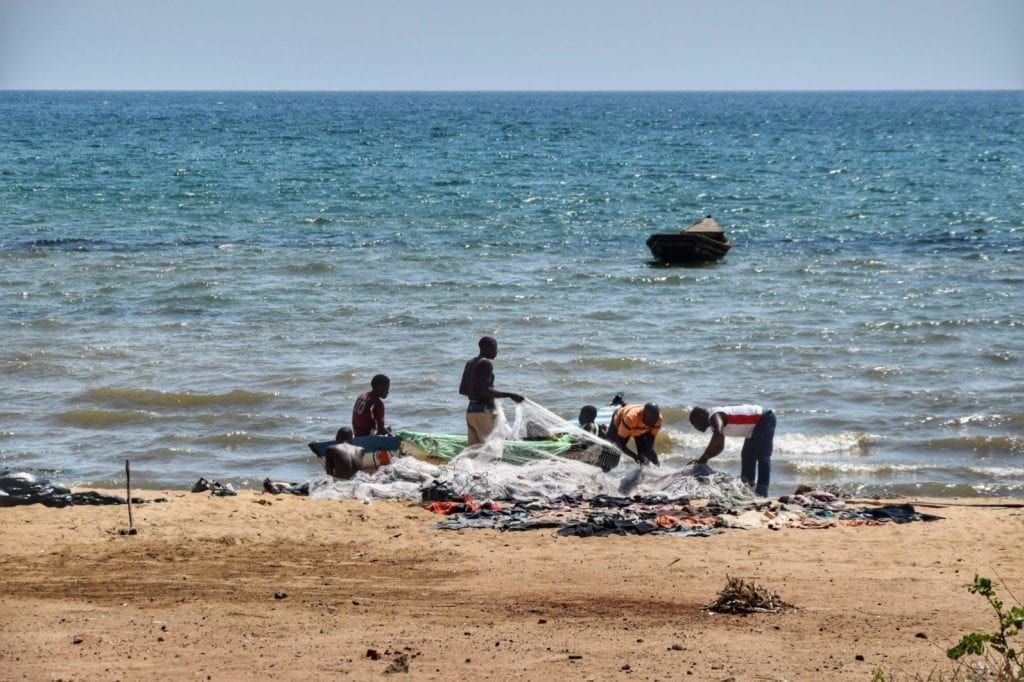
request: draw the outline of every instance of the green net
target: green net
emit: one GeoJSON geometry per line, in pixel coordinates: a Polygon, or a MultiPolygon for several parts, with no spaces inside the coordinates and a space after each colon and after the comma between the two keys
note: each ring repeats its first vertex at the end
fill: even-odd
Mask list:
{"type": "MultiPolygon", "coordinates": [[[[467,447],[467,437],[449,434],[423,433],[401,430],[396,434],[401,440],[403,453],[423,460],[442,463],[451,461],[467,447]]],[[[567,434],[552,440],[507,440],[502,443],[501,461],[510,464],[520,465],[530,461],[566,456],[574,446],[573,438],[567,434]]]]}

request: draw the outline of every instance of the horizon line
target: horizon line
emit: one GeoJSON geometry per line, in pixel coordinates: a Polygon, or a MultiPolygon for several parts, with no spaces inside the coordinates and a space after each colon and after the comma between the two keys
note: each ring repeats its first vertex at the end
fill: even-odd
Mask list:
{"type": "Polygon", "coordinates": [[[237,88],[0,88],[0,92],[54,92],[111,93],[300,93],[373,94],[537,94],[658,94],[707,93],[721,94],[766,93],[963,93],[1024,92],[1023,86],[1014,88],[802,88],[730,89],[723,88],[707,89],[509,89],[434,89],[423,88],[403,89],[309,89],[289,88],[267,89],[237,88]]]}

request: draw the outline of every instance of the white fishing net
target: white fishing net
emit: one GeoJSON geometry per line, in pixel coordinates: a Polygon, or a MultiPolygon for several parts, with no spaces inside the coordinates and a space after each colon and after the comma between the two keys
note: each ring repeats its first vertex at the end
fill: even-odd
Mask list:
{"type": "Polygon", "coordinates": [[[458,494],[467,495],[478,501],[495,500],[540,501],[554,503],[568,499],[589,499],[599,495],[705,499],[712,499],[731,504],[740,504],[754,499],[754,493],[736,477],[712,471],[708,466],[678,468],[645,466],[640,467],[606,440],[579,427],[576,420],[568,420],[529,400],[516,404],[514,420],[510,425],[499,408],[499,424],[487,442],[463,450],[447,463],[439,466],[408,456],[394,458],[393,463],[370,474],[361,471],[349,480],[339,480],[326,475],[310,482],[310,497],[314,499],[420,499],[425,488],[441,483],[458,494]],[[618,461],[618,466],[605,473],[597,464],[610,459],[618,461]]]}

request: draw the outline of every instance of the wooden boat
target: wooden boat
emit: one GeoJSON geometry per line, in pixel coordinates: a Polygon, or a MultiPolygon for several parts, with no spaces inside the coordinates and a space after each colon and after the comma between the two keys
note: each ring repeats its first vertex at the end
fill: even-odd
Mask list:
{"type": "MultiPolygon", "coordinates": [[[[572,459],[599,466],[614,467],[620,459],[615,449],[601,444],[574,439],[567,428],[556,425],[541,438],[534,440],[508,440],[503,442],[501,460],[506,463],[520,465],[536,460],[558,457],[572,459]]],[[[352,444],[369,452],[387,451],[389,455],[411,456],[435,465],[442,465],[457,457],[467,446],[467,437],[463,435],[415,432],[406,430],[399,430],[393,435],[374,435],[354,438],[352,444]]],[[[619,392],[613,398],[609,406],[598,408],[595,422],[607,428],[616,409],[625,404],[623,392],[619,392]]],[[[311,441],[306,445],[322,462],[327,448],[338,441],[311,441]]],[[[571,426],[572,422],[565,421],[565,427],[571,426]]]]}
{"type": "Polygon", "coordinates": [[[646,243],[655,259],[664,263],[679,264],[697,264],[718,261],[726,255],[732,246],[732,242],[718,223],[710,215],[695,222],[677,233],[654,233],[647,239],[646,243]]]}
{"type": "MultiPolygon", "coordinates": [[[[422,433],[400,430],[393,436],[371,436],[354,438],[352,444],[371,452],[386,450],[392,455],[412,456],[427,462],[438,465],[451,461],[467,447],[467,438],[463,435],[422,433]]],[[[532,441],[509,440],[503,443],[502,462],[520,465],[532,460],[570,456],[575,448],[571,438],[564,436],[556,439],[532,441]]],[[[326,448],[338,441],[311,442],[307,444],[311,451],[323,460],[326,448]]]]}

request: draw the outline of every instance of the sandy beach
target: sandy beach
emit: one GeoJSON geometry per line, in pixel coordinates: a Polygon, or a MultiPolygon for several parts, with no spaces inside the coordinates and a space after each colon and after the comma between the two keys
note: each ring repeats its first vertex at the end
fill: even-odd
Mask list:
{"type": "Polygon", "coordinates": [[[491,529],[437,530],[438,516],[410,502],[315,501],[302,497],[243,490],[235,498],[180,491],[143,493],[147,500],[164,495],[168,502],[133,506],[137,535],[128,535],[127,506],[48,508],[38,505],[0,509],[0,566],[2,570],[0,653],[6,679],[54,680],[241,679],[366,679],[395,673],[413,679],[868,680],[877,668],[898,679],[954,670],[944,651],[968,631],[993,631],[996,619],[984,599],[966,591],[976,573],[993,578],[1008,605],[1024,593],[1024,565],[1019,561],[1024,515],[1020,500],[911,500],[919,510],[945,517],[940,521],[822,529],[728,530],[711,537],[640,536],[560,537],[549,529],[509,533],[491,529]],[[712,614],[706,610],[731,575],[771,588],[795,608],[780,613],[712,614]]]}

